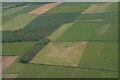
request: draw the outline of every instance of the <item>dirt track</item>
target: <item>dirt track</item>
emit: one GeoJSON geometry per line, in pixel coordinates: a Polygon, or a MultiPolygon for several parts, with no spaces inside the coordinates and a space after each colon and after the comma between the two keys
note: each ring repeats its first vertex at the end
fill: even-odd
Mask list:
{"type": "Polygon", "coordinates": [[[2,69],[5,69],[6,68],[17,59],[18,56],[2,56],[2,69]]]}
{"type": "Polygon", "coordinates": [[[40,15],[51,9],[56,6],[60,4],[62,2],[53,2],[55,3],[51,3],[44,5],[43,6],[36,9],[28,13],[31,14],[39,14],[40,15]]]}

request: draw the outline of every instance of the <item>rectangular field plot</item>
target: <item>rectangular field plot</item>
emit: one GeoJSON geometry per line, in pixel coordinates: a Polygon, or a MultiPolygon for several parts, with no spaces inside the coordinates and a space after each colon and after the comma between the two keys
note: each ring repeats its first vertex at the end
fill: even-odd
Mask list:
{"type": "Polygon", "coordinates": [[[74,76],[72,77],[77,78],[118,78],[118,72],[106,71],[101,70],[87,69],[76,69],[74,73],[74,76]]]}
{"type": "Polygon", "coordinates": [[[33,47],[31,46],[34,46],[36,42],[17,42],[13,43],[3,43],[2,46],[2,55],[14,55],[21,56],[22,55],[30,49],[33,47]]]}
{"type": "Polygon", "coordinates": [[[70,2],[67,2],[63,3],[57,6],[50,10],[45,13],[45,14],[49,14],[62,13],[79,13],[83,11],[91,5],[93,3],[82,3],[76,2],[72,3],[70,2]]]}
{"type": "Polygon", "coordinates": [[[88,41],[102,41],[100,40],[105,41],[117,41],[118,37],[117,34],[118,34],[117,30],[118,28],[117,24],[114,24],[110,25],[112,24],[100,23],[77,23],[73,25],[62,34],[56,41],[61,41],[59,42],[64,41],[62,42],[66,41],[64,42],[69,41],[79,41],[83,40],[88,41]]]}
{"type": "Polygon", "coordinates": [[[24,15],[19,15],[14,18],[5,24],[3,25],[2,30],[4,31],[5,30],[9,30],[7,31],[12,30],[16,30],[20,29],[24,27],[38,16],[34,15],[31,15],[23,14],[24,15]]]}
{"type": "Polygon", "coordinates": [[[54,65],[67,66],[74,66],[74,67],[78,66],[80,59],[86,46],[87,42],[57,42],[59,43],[55,42],[52,42],[50,43],[41,50],[34,58],[31,62],[31,63],[40,64],[54,65]]]}
{"type": "Polygon", "coordinates": [[[116,42],[88,42],[88,43],[85,50],[84,49],[84,53],[80,61],[79,66],[85,68],[95,69],[104,70],[113,71],[113,72],[118,70],[118,43],[116,42]]]}
{"type": "Polygon", "coordinates": [[[98,5],[94,4],[93,4],[84,11],[83,10],[82,14],[91,14],[100,13],[104,13],[104,12],[106,9],[111,3],[104,3],[100,4],[96,4],[98,5]]]}
{"type": "Polygon", "coordinates": [[[65,77],[71,78],[72,77],[73,69],[71,68],[62,67],[52,66],[40,65],[32,64],[28,64],[28,66],[27,64],[18,76],[17,78],[67,78],[65,77]]]}
{"type": "Polygon", "coordinates": [[[116,12],[111,12],[107,13],[109,12],[105,13],[93,14],[84,15],[80,15],[75,21],[76,22],[118,22],[118,13],[116,12]]]}

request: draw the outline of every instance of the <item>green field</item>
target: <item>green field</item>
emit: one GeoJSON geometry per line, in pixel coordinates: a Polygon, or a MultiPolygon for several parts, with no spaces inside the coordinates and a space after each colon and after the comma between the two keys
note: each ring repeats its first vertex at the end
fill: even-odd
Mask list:
{"type": "Polygon", "coordinates": [[[3,10],[2,14],[5,15],[10,15],[15,13],[27,7],[28,7],[28,5],[26,6],[17,7],[5,10],[3,10]]]}
{"type": "Polygon", "coordinates": [[[67,23],[69,24],[65,24],[61,26],[61,27],[48,37],[48,39],[51,39],[49,40],[54,41],[62,35],[62,32],[63,34],[65,30],[66,32],[67,28],[68,30],[70,26],[74,24],[75,23],[67,23]]]}
{"type": "Polygon", "coordinates": [[[2,30],[4,31],[5,30],[9,31],[10,30],[16,30],[20,29],[24,27],[37,17],[37,15],[33,15],[21,14],[23,15],[19,15],[14,18],[2,26],[2,30]]]}
{"type": "Polygon", "coordinates": [[[52,42],[50,43],[46,46],[39,52],[38,53],[31,62],[31,63],[42,64],[54,65],[69,66],[78,66],[80,59],[82,56],[84,50],[87,43],[85,42],[59,42],[61,43],[57,42],[59,43],[55,42],[52,42]]]}
{"type": "Polygon", "coordinates": [[[118,29],[116,28],[118,27],[114,27],[108,24],[104,23],[86,23],[88,24],[84,23],[77,23],[73,25],[60,36],[56,41],[63,41],[61,42],[68,41],[81,41],[82,40],[89,41],[93,40],[91,41],[102,40],[117,40],[117,31],[116,32],[112,32],[112,31],[109,32],[110,29],[111,31],[111,28],[115,28],[114,29],[113,31],[118,29]],[[106,34],[108,33],[114,33],[112,35],[110,34],[106,34]],[[116,36],[111,36],[114,35],[116,36]],[[108,36],[105,36],[106,35],[108,36]],[[113,38],[114,37],[116,38],[113,38]]]}
{"type": "Polygon", "coordinates": [[[70,2],[66,2],[64,3],[63,3],[50,10],[45,13],[45,14],[49,14],[62,13],[80,13],[90,6],[92,4],[90,3],[80,3],[76,2],[72,3],[70,2]]]}
{"type": "Polygon", "coordinates": [[[3,51],[2,55],[13,55],[20,56],[27,52],[28,50],[32,48],[32,46],[33,46],[37,43],[35,42],[16,42],[14,43],[3,43],[2,46],[2,51],[3,49],[2,53],[3,51]]]}
{"type": "Polygon", "coordinates": [[[117,72],[105,71],[99,70],[95,70],[89,69],[91,70],[87,69],[77,69],[75,73],[74,79],[75,78],[117,78],[118,77],[118,73],[117,72]]]}
{"type": "Polygon", "coordinates": [[[19,76],[18,74],[17,78],[102,78],[100,77],[105,78],[117,78],[118,76],[119,75],[115,72],[104,71],[98,70],[90,70],[86,69],[74,68],[65,67],[53,66],[39,65],[33,64],[29,64],[25,66],[23,70],[21,70],[19,76]]]}
{"type": "Polygon", "coordinates": [[[118,13],[114,12],[106,12],[106,13],[92,14],[85,15],[81,15],[74,21],[83,22],[87,20],[89,20],[90,23],[90,20],[95,20],[102,19],[101,23],[102,22],[111,22],[109,23],[113,22],[117,22],[118,20],[118,13]]]}
{"type": "Polygon", "coordinates": [[[2,23],[3,25],[18,15],[5,15],[7,16],[2,16],[2,23]]]}
{"type": "Polygon", "coordinates": [[[97,69],[103,69],[107,70],[108,68],[108,70],[117,71],[118,69],[117,65],[118,67],[118,43],[116,42],[88,42],[88,43],[85,50],[84,51],[84,52],[79,64],[80,67],[90,68],[97,69]]]}
{"type": "Polygon", "coordinates": [[[73,76],[71,76],[73,72],[73,69],[69,68],[59,67],[52,66],[38,65],[33,64],[29,64],[26,66],[25,67],[21,72],[22,73],[18,75],[18,78],[29,78],[27,77],[34,78],[47,78],[51,77],[52,78],[56,78],[60,77],[63,78],[68,77],[69,78],[73,76]]]}
{"type": "Polygon", "coordinates": [[[118,3],[115,2],[113,3],[107,8],[105,12],[112,12],[116,11],[117,13],[118,9],[118,3]]]}

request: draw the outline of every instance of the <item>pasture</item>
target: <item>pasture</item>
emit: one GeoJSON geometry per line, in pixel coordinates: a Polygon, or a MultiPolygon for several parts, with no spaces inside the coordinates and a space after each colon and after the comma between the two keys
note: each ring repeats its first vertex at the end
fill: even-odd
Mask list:
{"type": "Polygon", "coordinates": [[[31,62],[31,63],[40,64],[56,65],[65,66],[72,66],[77,67],[79,63],[80,59],[82,56],[84,50],[86,46],[87,42],[83,42],[85,41],[81,42],[57,42],[59,43],[55,42],[52,42],[50,43],[41,50],[34,58],[31,62]]]}
{"type": "Polygon", "coordinates": [[[2,26],[2,30],[4,31],[8,30],[7,31],[11,30],[15,30],[22,29],[24,27],[37,17],[37,15],[30,15],[22,14],[24,15],[19,15],[14,18],[2,26]]]}
{"type": "Polygon", "coordinates": [[[34,46],[37,42],[17,42],[13,43],[3,43],[2,46],[2,55],[13,55],[20,56],[24,54],[25,53],[34,46]]]}

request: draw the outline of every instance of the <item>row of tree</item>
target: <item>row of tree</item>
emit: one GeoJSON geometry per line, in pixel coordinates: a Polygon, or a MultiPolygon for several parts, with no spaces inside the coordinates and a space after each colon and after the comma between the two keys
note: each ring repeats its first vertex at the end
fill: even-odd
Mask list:
{"type": "Polygon", "coordinates": [[[50,42],[50,40],[48,39],[41,39],[38,43],[37,42],[35,46],[34,46],[26,53],[20,58],[20,63],[29,63],[33,58],[44,46],[50,42]]]}

